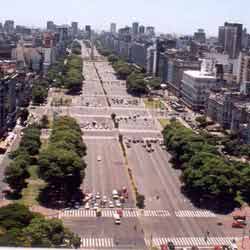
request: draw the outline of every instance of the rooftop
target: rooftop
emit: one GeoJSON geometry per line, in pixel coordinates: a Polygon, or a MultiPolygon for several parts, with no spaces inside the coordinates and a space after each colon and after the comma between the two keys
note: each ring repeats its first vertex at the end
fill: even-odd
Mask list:
{"type": "Polygon", "coordinates": [[[186,74],[194,78],[201,79],[216,80],[216,77],[210,73],[208,73],[196,70],[188,70],[184,72],[186,74]]]}

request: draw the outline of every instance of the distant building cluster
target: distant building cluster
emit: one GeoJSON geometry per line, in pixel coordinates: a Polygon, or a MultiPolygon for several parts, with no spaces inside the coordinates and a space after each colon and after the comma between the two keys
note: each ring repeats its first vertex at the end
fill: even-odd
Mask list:
{"type": "Polygon", "coordinates": [[[33,80],[40,76],[45,74],[51,65],[56,62],[57,59],[63,56],[66,52],[66,48],[70,41],[78,37],[87,38],[91,33],[91,27],[86,25],[86,30],[80,30],[77,22],[72,22],[71,26],[67,25],[57,25],[52,21],[48,21],[46,29],[31,28],[20,25],[15,25],[14,20],[6,20],[3,25],[0,21],[0,136],[4,136],[16,123],[18,111],[24,107],[28,106],[31,95],[31,89],[33,80]]]}
{"type": "Polygon", "coordinates": [[[135,21],[130,27],[128,26],[118,29],[115,23],[110,24],[110,32],[103,32],[100,39],[105,47],[129,62],[135,64],[144,69],[149,76],[155,76],[160,78],[161,82],[167,85],[168,90],[179,98],[181,102],[197,112],[202,112],[226,129],[230,129],[234,132],[238,132],[242,133],[247,142],[250,143],[250,62],[250,36],[242,24],[225,22],[224,25],[218,28],[218,37],[207,37],[206,32],[202,29],[198,29],[192,36],[156,35],[154,27],[146,27],[135,21]]]}

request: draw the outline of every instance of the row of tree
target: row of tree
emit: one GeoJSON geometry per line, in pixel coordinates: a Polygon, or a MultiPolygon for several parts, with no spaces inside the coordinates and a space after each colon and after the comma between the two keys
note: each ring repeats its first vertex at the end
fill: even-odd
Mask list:
{"type": "Polygon", "coordinates": [[[13,190],[15,195],[20,195],[23,188],[27,186],[26,180],[29,176],[28,168],[32,161],[32,157],[38,154],[41,145],[40,136],[40,129],[38,125],[34,124],[29,126],[23,130],[23,135],[18,149],[10,154],[10,157],[12,160],[5,170],[5,180],[13,190]]]}
{"type": "Polygon", "coordinates": [[[163,132],[165,144],[172,155],[172,161],[174,166],[182,169],[182,180],[185,185],[185,191],[192,197],[194,201],[201,205],[209,205],[216,209],[222,209],[231,208],[238,204],[249,201],[250,193],[250,165],[237,162],[228,161],[219,154],[216,146],[211,144],[209,140],[205,137],[195,133],[191,130],[186,128],[178,122],[172,120],[171,123],[165,127],[163,132]]]}
{"type": "Polygon", "coordinates": [[[34,80],[34,81],[32,85],[32,102],[34,105],[38,105],[42,104],[46,101],[48,94],[49,87],[49,83],[46,79],[41,78],[34,80]]]}
{"type": "Polygon", "coordinates": [[[72,53],[77,55],[81,55],[81,50],[82,48],[80,43],[76,40],[75,39],[72,43],[71,47],[71,51],[72,53]]]}
{"type": "Polygon", "coordinates": [[[85,175],[84,171],[86,167],[86,164],[83,159],[86,154],[86,145],[83,143],[81,130],[75,119],[68,117],[59,117],[54,122],[50,138],[48,147],[41,152],[38,160],[39,170],[39,176],[48,184],[41,194],[40,200],[52,206],[64,206],[67,202],[81,198],[81,193],[79,189],[85,175]]]}
{"type": "Polygon", "coordinates": [[[82,74],[82,68],[83,64],[82,62],[82,58],[75,54],[71,54],[73,55],[69,55],[63,60],[58,61],[56,64],[52,65],[48,72],[47,76],[49,83],[50,81],[51,86],[61,88],[66,88],[71,93],[77,93],[81,91],[82,86],[82,82],[84,78],[82,74]]]}
{"type": "Polygon", "coordinates": [[[126,80],[126,84],[128,93],[138,96],[143,95],[145,95],[149,93],[150,89],[159,89],[160,87],[160,79],[158,78],[153,77],[147,78],[145,74],[145,70],[127,62],[120,57],[107,50],[99,46],[98,49],[101,54],[108,57],[108,60],[112,65],[115,71],[118,78],[122,80],[126,80]]]}
{"type": "Polygon", "coordinates": [[[28,208],[22,205],[18,204],[13,204],[0,208],[0,246],[17,247],[23,247],[58,248],[76,248],[80,247],[80,238],[76,235],[72,233],[69,229],[65,228],[60,220],[56,219],[48,219],[44,218],[41,214],[30,212],[28,208]]]}

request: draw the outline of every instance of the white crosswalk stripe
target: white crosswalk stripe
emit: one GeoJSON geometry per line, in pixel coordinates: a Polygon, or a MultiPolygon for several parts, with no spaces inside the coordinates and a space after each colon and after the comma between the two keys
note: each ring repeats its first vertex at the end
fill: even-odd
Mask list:
{"type": "Polygon", "coordinates": [[[113,248],[114,246],[114,242],[113,238],[81,238],[81,248],[113,248]]]}
{"type": "Polygon", "coordinates": [[[180,211],[175,211],[175,215],[178,217],[208,217],[206,218],[212,217],[216,217],[216,213],[215,215],[213,212],[206,210],[178,210],[180,211]]]}
{"type": "Polygon", "coordinates": [[[145,239],[145,243],[148,247],[149,246],[152,244],[154,246],[159,246],[165,244],[167,244],[169,242],[173,242],[174,245],[178,247],[200,246],[207,246],[222,245],[226,245],[230,244],[233,240],[237,240],[241,238],[229,237],[208,237],[207,241],[205,241],[204,237],[161,237],[157,238],[153,238],[152,240],[147,238],[145,239]]]}
{"type": "Polygon", "coordinates": [[[170,216],[170,215],[169,211],[165,210],[145,210],[143,214],[144,216],[155,217],[165,217],[170,216]]]}
{"type": "MultiPolygon", "coordinates": [[[[123,211],[123,217],[137,217],[141,216],[150,217],[164,217],[171,216],[169,211],[167,210],[143,210],[141,211],[135,208],[124,208],[123,211]]],[[[94,210],[76,209],[71,209],[73,210],[68,210],[60,211],[59,214],[59,218],[68,217],[96,217],[96,213],[94,210]]],[[[101,211],[102,217],[113,217],[114,215],[117,211],[117,209],[102,209],[101,211]]]]}

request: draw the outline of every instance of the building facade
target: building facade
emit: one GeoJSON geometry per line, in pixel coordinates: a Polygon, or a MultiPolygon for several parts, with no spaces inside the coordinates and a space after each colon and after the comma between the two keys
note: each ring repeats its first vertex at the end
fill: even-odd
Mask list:
{"type": "Polygon", "coordinates": [[[192,70],[184,71],[183,76],[181,91],[181,98],[182,102],[193,110],[196,111],[203,110],[206,108],[207,100],[209,96],[210,89],[217,87],[220,84],[217,79],[213,72],[209,71],[206,70],[209,68],[210,63],[206,61],[203,61],[200,71],[195,70],[197,71],[192,70]]]}

